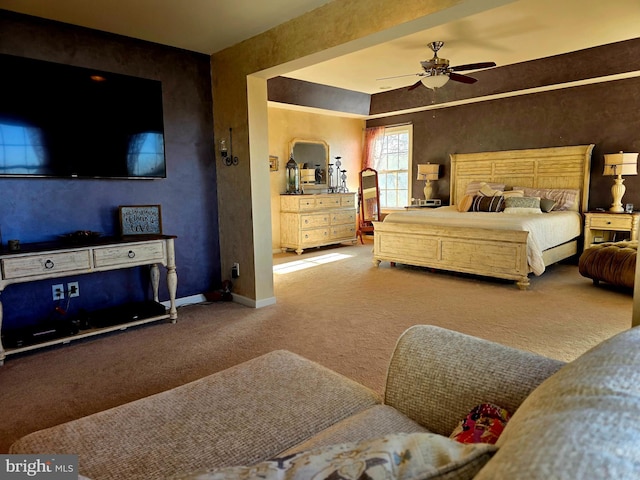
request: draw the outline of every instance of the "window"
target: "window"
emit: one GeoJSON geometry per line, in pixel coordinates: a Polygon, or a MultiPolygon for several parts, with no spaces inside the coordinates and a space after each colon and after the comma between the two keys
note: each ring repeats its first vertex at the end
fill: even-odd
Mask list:
{"type": "Polygon", "coordinates": [[[411,192],[411,185],[410,176],[412,161],[412,124],[386,128],[383,138],[379,145],[380,151],[375,153],[376,167],[379,177],[380,201],[382,209],[398,209],[410,204],[411,192]]]}

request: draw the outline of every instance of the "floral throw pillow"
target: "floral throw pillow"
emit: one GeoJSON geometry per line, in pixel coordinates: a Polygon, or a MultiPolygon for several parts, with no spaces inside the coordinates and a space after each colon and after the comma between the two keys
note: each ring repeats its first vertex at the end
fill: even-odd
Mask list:
{"type": "Polygon", "coordinates": [[[348,479],[442,480],[446,479],[471,480],[495,453],[497,446],[487,444],[465,445],[443,436],[430,433],[414,433],[410,434],[393,434],[378,438],[349,443],[332,445],[294,454],[284,457],[262,462],[252,466],[240,466],[209,469],[175,477],[171,480],[251,480],[256,479],[273,480],[348,479]]]}
{"type": "Polygon", "coordinates": [[[466,417],[459,424],[449,437],[462,443],[482,443],[495,444],[506,425],[510,417],[509,413],[506,409],[489,403],[475,406],[466,417]]]}

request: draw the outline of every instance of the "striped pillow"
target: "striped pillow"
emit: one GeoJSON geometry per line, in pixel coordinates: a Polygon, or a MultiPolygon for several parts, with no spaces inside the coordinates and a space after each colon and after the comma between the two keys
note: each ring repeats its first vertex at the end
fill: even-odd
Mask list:
{"type": "Polygon", "coordinates": [[[473,200],[469,211],[476,212],[499,212],[503,210],[504,206],[504,196],[499,195],[488,197],[480,195],[473,196],[473,200]]]}
{"type": "Polygon", "coordinates": [[[570,210],[577,211],[578,209],[577,201],[580,190],[576,189],[548,189],[524,187],[514,187],[514,189],[520,189],[524,190],[524,195],[528,197],[534,197],[547,198],[555,201],[556,204],[553,208],[554,211],[566,211],[570,210]]]}

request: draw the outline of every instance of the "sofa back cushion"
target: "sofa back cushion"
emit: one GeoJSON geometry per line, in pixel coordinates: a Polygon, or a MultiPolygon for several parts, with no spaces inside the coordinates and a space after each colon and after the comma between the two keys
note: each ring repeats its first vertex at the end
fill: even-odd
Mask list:
{"type": "Polygon", "coordinates": [[[537,388],[513,415],[497,443],[499,451],[476,478],[481,480],[510,479],[545,480],[551,478],[559,480],[636,479],[640,477],[640,328],[633,328],[603,342],[560,370],[537,388]]]}
{"type": "Polygon", "coordinates": [[[562,362],[479,338],[431,325],[415,325],[404,332],[398,340],[388,368],[385,392],[384,403],[395,408],[432,432],[448,436],[474,406],[487,402],[496,404],[513,413],[535,388],[564,365],[562,362]]]}

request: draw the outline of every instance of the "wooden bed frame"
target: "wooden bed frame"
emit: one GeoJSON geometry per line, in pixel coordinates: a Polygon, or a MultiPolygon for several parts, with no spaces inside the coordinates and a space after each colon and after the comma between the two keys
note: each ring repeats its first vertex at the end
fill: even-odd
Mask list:
{"type": "MultiPolygon", "coordinates": [[[[527,262],[526,246],[528,231],[500,230],[418,224],[374,222],[374,244],[373,263],[377,266],[383,261],[426,267],[516,281],[519,288],[524,289],[528,287],[530,269],[527,262]]],[[[450,196],[452,205],[457,205],[465,194],[468,182],[481,181],[504,183],[508,186],[579,189],[581,194],[576,210],[584,213],[588,206],[591,155],[594,145],[589,145],[461,154],[451,154],[450,196]]],[[[578,251],[578,239],[571,241],[544,251],[543,258],[546,266],[575,255],[578,251]]]]}

